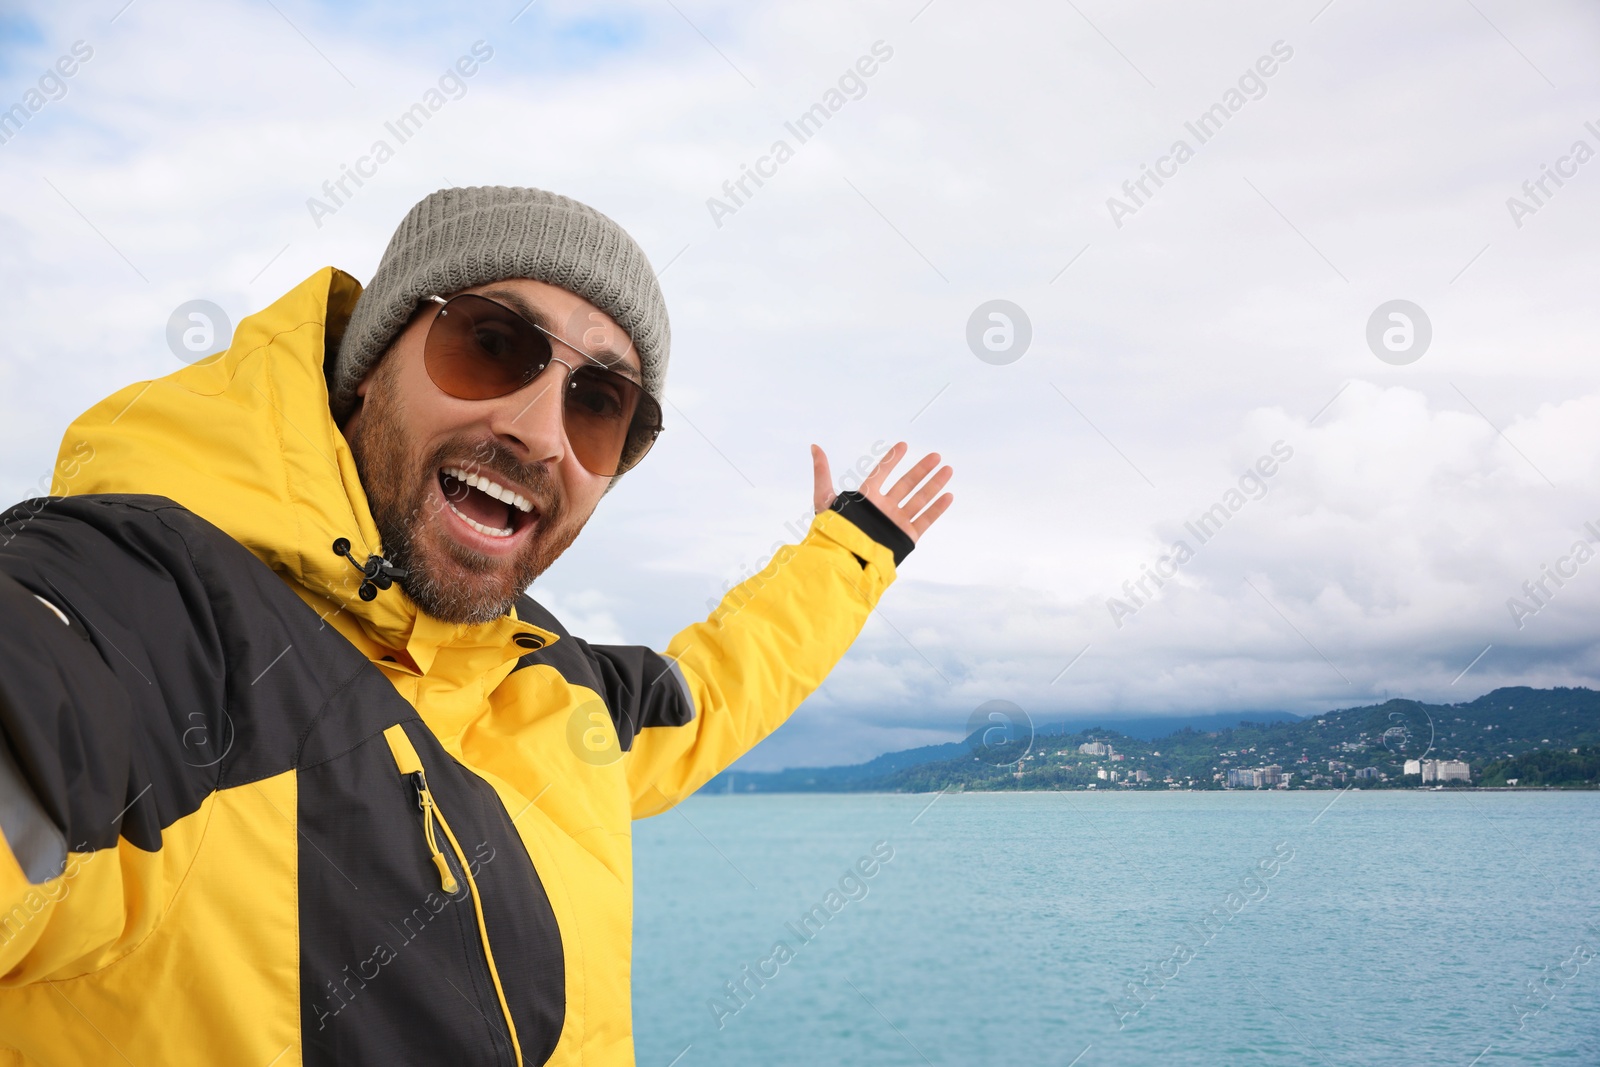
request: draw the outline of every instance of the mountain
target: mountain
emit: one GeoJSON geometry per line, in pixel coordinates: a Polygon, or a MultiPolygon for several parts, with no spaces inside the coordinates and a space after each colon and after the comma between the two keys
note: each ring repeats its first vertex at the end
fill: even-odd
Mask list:
{"type": "Polygon", "coordinates": [[[985,748],[981,733],[962,741],[890,753],[859,765],[766,772],[725,772],[707,786],[707,792],[801,792],[930,791],[943,789],[1222,788],[1229,771],[1275,766],[1292,775],[1292,787],[1393,786],[1421,785],[1419,776],[1403,774],[1406,760],[1448,759],[1468,762],[1475,783],[1488,769],[1491,784],[1499,784],[1525,764],[1531,773],[1523,785],[1544,783],[1600,785],[1587,752],[1577,760],[1531,759],[1532,755],[1600,745],[1600,693],[1586,688],[1537,689],[1501,688],[1464,704],[1433,704],[1399,699],[1302,718],[1282,713],[1116,721],[1116,730],[1081,719],[1038,729],[1025,749],[1020,743],[1004,749],[985,748]],[[1086,755],[1078,746],[1095,742],[1111,747],[1113,754],[1086,755]]]}
{"type": "MultiPolygon", "coordinates": [[[[705,792],[847,792],[878,787],[861,783],[880,782],[893,772],[918,766],[964,758],[970,753],[967,740],[914,748],[881,755],[866,763],[831,767],[802,767],[773,772],[724,771],[704,787],[705,792]]],[[[1217,730],[1251,719],[1264,722],[1297,721],[1301,718],[1286,712],[1262,712],[1243,717],[1236,712],[1189,716],[1162,716],[1112,720],[1103,717],[1079,717],[1037,727],[1035,737],[1073,734],[1112,725],[1128,737],[1154,739],[1185,728],[1217,730]]]]}

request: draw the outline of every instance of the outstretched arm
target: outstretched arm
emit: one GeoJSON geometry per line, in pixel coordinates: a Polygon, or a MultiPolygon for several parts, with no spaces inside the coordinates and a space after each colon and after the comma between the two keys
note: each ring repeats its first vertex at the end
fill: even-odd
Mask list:
{"type": "Polygon", "coordinates": [[[0,546],[0,851],[0,984],[11,986],[87,973],[118,958],[151,932],[164,914],[202,835],[173,832],[177,812],[194,812],[215,786],[219,763],[189,744],[216,731],[226,703],[222,640],[212,625],[207,596],[184,541],[169,532],[153,506],[74,499],[21,504],[0,518],[8,536],[0,546]]]}
{"type": "MultiPolygon", "coordinates": [[[[950,493],[939,494],[954,472],[935,454],[927,455],[893,483],[889,478],[908,450],[902,441],[887,453],[855,492],[835,493],[825,453],[812,446],[815,519],[801,542],[781,548],[761,571],[727,593],[708,618],[677,633],[663,655],[668,668],[632,691],[630,699],[652,707],[631,709],[630,721],[645,723],[625,756],[635,818],[659,813],[690,794],[779,726],[824,679],[852,644],[907,553],[953,501],[950,493]]],[[[631,658],[626,647],[593,646],[594,654],[620,663],[631,658]]]]}

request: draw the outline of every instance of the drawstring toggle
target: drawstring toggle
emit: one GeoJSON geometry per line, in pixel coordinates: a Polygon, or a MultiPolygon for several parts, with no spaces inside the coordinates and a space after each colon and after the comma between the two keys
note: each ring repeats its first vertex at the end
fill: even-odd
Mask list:
{"type": "Polygon", "coordinates": [[[370,555],[364,565],[357,562],[351,552],[351,542],[341,536],[333,542],[332,549],[334,553],[347,559],[364,577],[357,591],[361,600],[368,601],[375,599],[378,591],[390,588],[394,580],[405,578],[408,572],[378,555],[370,555]]]}

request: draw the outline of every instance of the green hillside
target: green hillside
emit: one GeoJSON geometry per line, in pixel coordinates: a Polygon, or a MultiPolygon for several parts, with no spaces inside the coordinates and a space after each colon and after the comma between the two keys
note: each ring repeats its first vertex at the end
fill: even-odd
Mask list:
{"type": "MultiPolygon", "coordinates": [[[[810,792],[975,790],[1226,788],[1228,772],[1277,767],[1288,777],[1288,788],[1401,788],[1422,786],[1420,776],[1404,774],[1406,760],[1463,760],[1471,766],[1472,784],[1501,785],[1516,777],[1519,786],[1600,787],[1600,693],[1584,688],[1537,689],[1517,687],[1496,690],[1466,704],[1428,704],[1407,700],[1337,710],[1295,722],[1249,723],[1214,731],[1187,729],[1152,739],[1138,739],[1107,728],[1037,736],[1021,763],[1001,766],[976,735],[946,758],[905,766],[886,756],[847,775],[820,772],[810,775],[810,792]],[[1088,742],[1111,746],[1112,754],[1085,754],[1079,747],[1088,742]]],[[[735,788],[740,792],[796,792],[792,776],[742,775],[735,788]]]]}
{"type": "Polygon", "coordinates": [[[1586,746],[1573,749],[1554,749],[1535,751],[1501,760],[1490,761],[1483,769],[1481,784],[1489,786],[1552,787],[1592,787],[1600,778],[1600,747],[1586,746]]]}

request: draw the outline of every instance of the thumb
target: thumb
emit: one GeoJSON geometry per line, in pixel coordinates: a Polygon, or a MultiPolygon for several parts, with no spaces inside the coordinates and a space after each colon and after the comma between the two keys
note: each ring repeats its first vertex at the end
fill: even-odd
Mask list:
{"type": "Polygon", "coordinates": [[[819,513],[830,507],[835,497],[829,464],[825,453],[818,445],[812,444],[810,448],[811,452],[814,480],[814,489],[813,500],[815,513],[819,513]]]}

